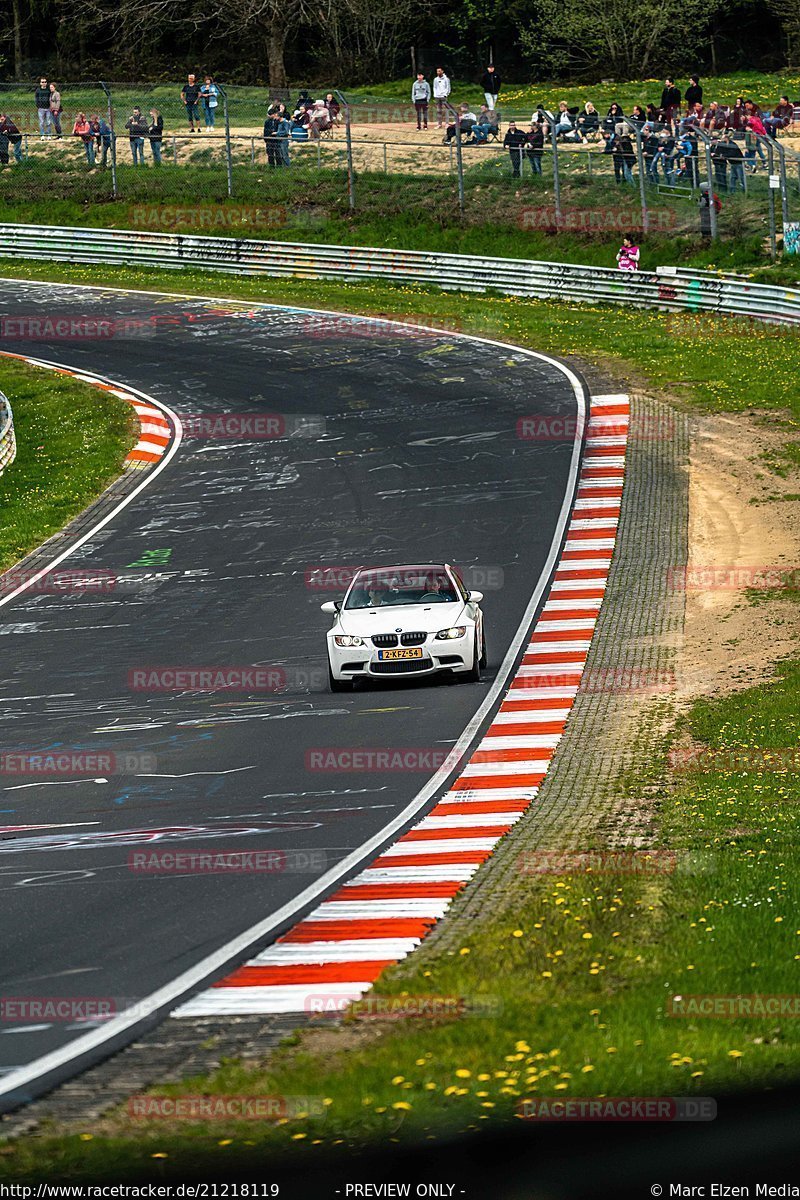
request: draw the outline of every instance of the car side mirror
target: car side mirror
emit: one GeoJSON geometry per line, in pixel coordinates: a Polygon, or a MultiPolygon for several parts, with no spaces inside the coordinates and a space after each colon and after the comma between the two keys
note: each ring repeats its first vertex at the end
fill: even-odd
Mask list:
{"type": "Polygon", "coordinates": [[[331,615],[338,613],[341,609],[342,605],[342,601],[336,600],[338,601],[327,601],[321,604],[321,611],[331,615]]]}
{"type": "Polygon", "coordinates": [[[482,601],[485,595],[480,591],[469,591],[469,601],[473,603],[478,603],[482,601]]]}

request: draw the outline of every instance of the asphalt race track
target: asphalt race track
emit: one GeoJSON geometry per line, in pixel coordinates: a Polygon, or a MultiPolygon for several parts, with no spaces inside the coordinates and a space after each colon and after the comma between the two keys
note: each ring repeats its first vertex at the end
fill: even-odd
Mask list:
{"type": "MultiPolygon", "coordinates": [[[[3,341],[2,348],[106,375],[171,406],[186,424],[186,437],[169,466],[68,564],[115,580],[108,592],[28,592],[0,609],[0,748],[5,751],[56,749],[119,755],[112,773],[0,778],[0,991],[4,997],[106,998],[117,1012],[149,994],[291,899],[375,834],[409,803],[433,773],[421,752],[419,771],[311,771],[306,752],[325,747],[446,750],[458,739],[488,692],[544,569],[570,482],[574,429],[550,440],[521,440],[516,422],[531,413],[575,420],[576,398],[567,376],[552,363],[502,347],[359,320],[310,313],[10,282],[2,283],[3,317],[68,316],[116,321],[114,337],[3,341]],[[316,568],[440,560],[458,563],[473,587],[483,589],[490,664],[481,683],[379,683],[335,697],[326,688],[322,602],[342,593],[313,586],[316,568]],[[292,869],[267,873],[160,875],[130,869],[132,850],[287,850],[292,869]],[[276,686],[228,691],[149,690],[132,686],[132,672],[178,666],[236,668],[267,667],[276,686]],[[192,436],[194,414],[280,414],[280,437],[192,436]]],[[[0,1021],[0,1073],[6,1074],[87,1032],[82,1020],[0,1021]]]]}

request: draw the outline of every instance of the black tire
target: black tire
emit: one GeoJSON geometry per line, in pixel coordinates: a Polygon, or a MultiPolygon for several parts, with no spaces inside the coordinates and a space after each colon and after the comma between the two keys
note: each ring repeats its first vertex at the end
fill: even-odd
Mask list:
{"type": "Polygon", "coordinates": [[[488,662],[488,657],[485,636],[485,632],[482,628],[482,647],[480,659],[480,666],[482,669],[486,669],[488,662]]]}
{"type": "Polygon", "coordinates": [[[340,693],[352,691],[352,681],[344,680],[337,680],[333,675],[329,661],[328,672],[328,676],[329,690],[333,693],[340,693]]]}
{"type": "Polygon", "coordinates": [[[478,649],[477,634],[474,641],[473,654],[473,664],[471,670],[463,677],[469,682],[479,682],[481,678],[481,654],[478,649]]]}

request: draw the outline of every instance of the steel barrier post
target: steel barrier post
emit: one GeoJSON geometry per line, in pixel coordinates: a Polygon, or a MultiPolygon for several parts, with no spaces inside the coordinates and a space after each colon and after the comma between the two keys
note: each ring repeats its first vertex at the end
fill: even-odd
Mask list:
{"type": "Polygon", "coordinates": [[[334,88],[334,93],[338,98],[345,112],[345,124],[347,155],[348,187],[348,203],[350,211],[355,209],[355,176],[353,160],[351,120],[351,113],[349,104],[340,90],[334,88]]]}
{"type": "Polygon", "coordinates": [[[226,90],[219,85],[217,85],[223,97],[223,106],[225,129],[226,166],[227,176],[227,194],[230,199],[233,195],[232,154],[228,99],[226,90]]]}
{"type": "Polygon", "coordinates": [[[560,223],[562,215],[559,165],[557,133],[555,118],[554,114],[546,110],[542,110],[549,124],[553,161],[554,204],[557,222],[560,223]]]}
{"type": "Polygon", "coordinates": [[[107,102],[107,112],[108,124],[111,131],[111,167],[112,189],[112,197],[116,199],[118,195],[117,178],[116,147],[116,137],[114,127],[114,120],[112,95],[109,87],[101,80],[100,85],[106,96],[107,102]]]}
{"type": "Polygon", "coordinates": [[[629,128],[633,130],[636,140],[636,148],[639,177],[639,187],[642,218],[642,229],[645,234],[649,231],[649,215],[646,191],[644,158],[641,128],[638,124],[630,121],[626,116],[624,119],[629,128]]]}
{"type": "Polygon", "coordinates": [[[777,252],[775,198],[775,190],[772,186],[772,178],[774,171],[774,157],[773,140],[769,138],[762,138],[757,139],[767,145],[768,163],[769,222],[770,232],[770,247],[772,260],[776,260],[777,252]]]}
{"type": "Polygon", "coordinates": [[[717,213],[714,201],[714,187],[713,168],[711,152],[711,139],[709,134],[698,127],[694,131],[704,144],[707,180],[709,185],[710,199],[709,209],[711,236],[712,240],[718,240],[718,226],[717,213]]]}
{"type": "Polygon", "coordinates": [[[453,116],[455,127],[455,150],[457,177],[458,203],[461,213],[465,208],[465,202],[463,172],[463,161],[461,137],[461,125],[460,112],[449,101],[445,100],[446,107],[453,116]]]}

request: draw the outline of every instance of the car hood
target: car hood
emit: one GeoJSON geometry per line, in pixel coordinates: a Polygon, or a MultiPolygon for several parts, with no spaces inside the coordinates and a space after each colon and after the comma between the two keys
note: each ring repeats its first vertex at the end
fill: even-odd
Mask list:
{"type": "Polygon", "coordinates": [[[339,614],[338,632],[364,637],[387,633],[423,631],[433,633],[458,624],[465,608],[464,601],[442,603],[402,605],[369,609],[344,610],[339,614]]]}

